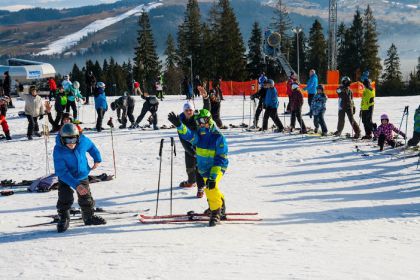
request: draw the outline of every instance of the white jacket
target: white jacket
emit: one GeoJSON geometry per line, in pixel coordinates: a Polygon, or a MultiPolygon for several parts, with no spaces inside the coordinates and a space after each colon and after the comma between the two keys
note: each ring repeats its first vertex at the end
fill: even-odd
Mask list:
{"type": "Polygon", "coordinates": [[[30,94],[23,94],[22,96],[25,101],[25,114],[33,117],[37,117],[41,115],[44,115],[44,104],[43,100],[40,96],[36,95],[37,96],[33,96],[30,94]]]}

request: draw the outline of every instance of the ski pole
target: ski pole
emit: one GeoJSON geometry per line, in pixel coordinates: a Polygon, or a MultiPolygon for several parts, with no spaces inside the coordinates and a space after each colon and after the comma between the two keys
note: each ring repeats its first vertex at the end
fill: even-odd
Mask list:
{"type": "MultiPolygon", "coordinates": [[[[408,116],[408,112],[409,106],[405,106],[403,113],[403,115],[401,119],[400,125],[399,126],[399,130],[401,130],[404,119],[407,114],[408,116]]],[[[397,140],[399,136],[399,134],[397,134],[397,136],[395,140],[397,140]]]]}
{"type": "Polygon", "coordinates": [[[241,126],[244,128],[246,125],[244,122],[245,114],[245,102],[246,98],[245,96],[245,92],[243,92],[243,104],[242,108],[243,106],[242,118],[242,122],[241,126]]]}
{"type": "MultiPolygon", "coordinates": [[[[407,138],[408,122],[409,111],[408,108],[410,107],[406,106],[406,121],[405,136],[405,142],[404,147],[406,147],[407,143],[407,138]]],[[[404,149],[404,161],[406,157],[406,149],[404,149]]]]}
{"type": "Polygon", "coordinates": [[[250,97],[249,110],[249,127],[248,125],[249,129],[251,126],[252,112],[252,100],[250,97]]]}
{"type": "Polygon", "coordinates": [[[420,162],[420,152],[418,155],[418,160],[416,170],[418,169],[420,162]]]}
{"type": "Polygon", "coordinates": [[[111,116],[107,124],[109,127],[110,125],[111,132],[112,148],[113,158],[114,174],[115,178],[117,178],[116,162],[115,153],[114,144],[113,131],[114,125],[112,119],[112,117],[111,116]]]}
{"type": "Polygon", "coordinates": [[[284,121],[284,125],[286,128],[286,104],[284,101],[284,115],[283,113],[284,121]]]}
{"type": "Polygon", "coordinates": [[[173,202],[173,158],[174,154],[176,157],[176,151],[175,142],[173,137],[171,137],[171,167],[170,190],[170,213],[172,216],[173,202]]]}
{"type": "Polygon", "coordinates": [[[159,152],[160,163],[159,166],[158,186],[157,192],[156,209],[155,216],[157,216],[158,212],[159,197],[160,191],[161,174],[162,160],[162,154],[164,139],[162,138],[161,140],[159,152]]]}
{"type": "Polygon", "coordinates": [[[46,160],[46,175],[48,176],[50,174],[49,159],[48,151],[49,133],[49,128],[47,123],[47,119],[46,117],[44,122],[45,122],[43,126],[44,140],[45,144],[46,160]]]}

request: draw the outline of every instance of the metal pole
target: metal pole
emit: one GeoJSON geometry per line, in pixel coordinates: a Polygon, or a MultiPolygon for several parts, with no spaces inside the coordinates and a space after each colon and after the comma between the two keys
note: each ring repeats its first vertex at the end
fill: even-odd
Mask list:
{"type": "Polygon", "coordinates": [[[162,160],[162,151],[163,147],[164,139],[161,139],[160,147],[159,152],[160,163],[159,168],[158,186],[157,194],[156,205],[156,209],[155,216],[157,216],[158,212],[159,197],[160,191],[161,172],[162,160]]]}
{"type": "Polygon", "coordinates": [[[298,28],[296,29],[297,33],[296,31],[297,35],[297,67],[298,81],[300,81],[300,68],[299,61],[300,63],[299,59],[300,61],[299,52],[299,30],[298,28]]]}

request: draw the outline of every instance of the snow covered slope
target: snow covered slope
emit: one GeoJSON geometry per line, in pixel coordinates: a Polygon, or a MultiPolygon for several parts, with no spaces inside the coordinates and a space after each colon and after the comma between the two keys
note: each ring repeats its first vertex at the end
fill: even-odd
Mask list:
{"type": "Polygon", "coordinates": [[[47,48],[37,55],[48,55],[59,54],[63,53],[67,49],[75,45],[84,37],[90,34],[94,33],[134,15],[138,15],[140,13],[144,10],[149,11],[164,4],[156,2],[152,2],[146,5],[140,5],[128,11],[121,15],[115,17],[107,18],[102,20],[98,20],[90,24],[79,31],[65,36],[58,40],[49,44],[47,48]]]}
{"type": "MultiPolygon", "coordinates": [[[[3,279],[263,279],[419,279],[418,255],[420,244],[420,174],[416,169],[417,158],[393,159],[385,154],[362,158],[355,150],[355,143],[351,141],[334,141],[307,136],[244,132],[239,129],[231,129],[224,132],[228,139],[230,166],[221,183],[221,187],[226,197],[228,211],[258,211],[263,221],[255,224],[225,224],[212,228],[197,224],[161,225],[143,225],[129,215],[122,215],[125,219],[109,220],[107,225],[96,227],[83,227],[73,224],[65,234],[56,234],[54,226],[22,229],[17,226],[49,221],[34,215],[54,214],[57,193],[23,194],[0,198],[0,274],[3,279]]],[[[150,208],[150,214],[154,214],[158,173],[158,147],[161,138],[165,138],[161,193],[160,214],[169,214],[170,162],[169,136],[176,136],[175,130],[147,131],[118,130],[114,132],[118,175],[116,180],[91,186],[98,207],[115,210],[129,209],[135,211],[150,208]]],[[[0,142],[0,178],[18,180],[35,178],[45,173],[45,155],[44,140],[39,139],[31,141],[0,142]]],[[[374,121],[378,120],[380,114],[387,111],[393,123],[398,124],[405,105],[410,105],[409,132],[411,136],[413,112],[420,102],[420,96],[397,98],[378,98],[375,107],[374,121]]],[[[195,190],[183,190],[176,188],[174,195],[174,212],[183,213],[189,210],[202,211],[206,208],[206,200],[195,198],[195,190]]],[[[92,138],[103,154],[104,162],[95,174],[106,172],[113,173],[110,132],[106,131],[100,134],[87,131],[86,135],[92,138]]],[[[222,120],[227,124],[238,124],[242,122],[242,97],[227,97],[222,104],[222,120]]],[[[171,110],[179,111],[184,101],[179,97],[169,97],[159,104],[159,124],[168,124],[166,117],[171,110]]],[[[17,118],[17,112],[23,108],[23,102],[16,102],[19,108],[9,111],[10,126],[16,139],[25,137],[26,120],[17,118]]],[[[174,167],[176,185],[186,177],[183,150],[177,139],[178,154],[174,167]]],[[[337,99],[328,101],[327,120],[331,132],[336,126],[337,99]]],[[[82,107],[81,118],[87,127],[93,127],[94,111],[91,105],[82,107]]],[[[135,113],[139,114],[142,102],[138,98],[135,113]]],[[[362,149],[371,150],[367,143],[357,143],[362,149]]],[[[310,118],[305,117],[305,122],[312,127],[310,118]]],[[[116,114],[107,111],[106,119],[116,114]]],[[[244,112],[250,111],[248,100],[244,112]]],[[[49,151],[53,148],[51,136],[49,151]]],[[[350,132],[348,122],[345,129],[350,132]]]]}

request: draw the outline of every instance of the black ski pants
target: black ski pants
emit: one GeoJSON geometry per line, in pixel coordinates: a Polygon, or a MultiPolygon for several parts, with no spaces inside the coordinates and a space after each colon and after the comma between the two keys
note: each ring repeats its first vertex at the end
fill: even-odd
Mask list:
{"type": "Polygon", "coordinates": [[[142,110],[136,121],[137,124],[141,124],[140,123],[147,113],[148,112],[150,112],[152,114],[153,120],[153,125],[156,126],[157,124],[157,105],[152,105],[148,102],[145,102],[143,105],[142,110]]]}
{"type": "Polygon", "coordinates": [[[397,143],[393,140],[386,140],[386,136],[384,134],[380,134],[378,138],[378,145],[380,148],[382,150],[385,144],[385,142],[389,145],[393,147],[394,148],[396,144],[397,143]]]}
{"type": "Polygon", "coordinates": [[[296,119],[299,124],[301,128],[301,131],[304,132],[306,131],[306,127],[304,122],[302,118],[301,108],[299,109],[298,109],[291,111],[291,123],[290,127],[294,129],[296,124],[296,119]]]}
{"type": "MultiPolygon", "coordinates": [[[[59,212],[63,212],[69,210],[74,202],[74,195],[73,197],[74,190],[69,186],[63,182],[59,180],[58,193],[58,199],[56,207],[59,212]]],[[[93,211],[95,205],[95,201],[92,197],[89,185],[89,181],[90,180],[86,179],[81,181],[81,185],[88,189],[88,194],[82,196],[76,191],[78,198],[78,203],[81,207],[81,211],[85,213],[88,212],[88,213],[93,211]]]]}
{"type": "Polygon", "coordinates": [[[98,108],[100,109],[97,109],[97,117],[96,128],[98,132],[101,132],[102,130],[102,125],[105,112],[106,111],[102,108],[98,108]]]}
{"type": "Polygon", "coordinates": [[[372,117],[373,115],[373,111],[374,107],[372,105],[368,110],[360,111],[362,112],[361,115],[363,126],[364,124],[365,134],[366,136],[370,136],[372,135],[373,125],[372,117]]]}
{"type": "Polygon", "coordinates": [[[254,126],[257,127],[258,127],[259,118],[263,110],[263,101],[261,97],[258,102],[258,104],[255,112],[254,121],[254,126]]]}
{"type": "Polygon", "coordinates": [[[39,132],[38,117],[33,117],[30,115],[26,115],[26,116],[28,120],[27,137],[32,136],[34,132],[39,132]]]}
{"type": "Polygon", "coordinates": [[[268,126],[268,119],[271,118],[279,130],[281,131],[285,128],[284,127],[278,116],[277,112],[277,108],[266,108],[265,111],[263,118],[263,125],[262,129],[265,130],[267,130],[268,126]]]}
{"type": "Polygon", "coordinates": [[[314,123],[315,129],[318,129],[320,125],[323,133],[327,133],[328,131],[324,117],[325,112],[322,112],[317,115],[314,115],[314,123]]]}
{"type": "Polygon", "coordinates": [[[416,146],[420,141],[420,133],[418,132],[414,132],[413,135],[413,137],[409,140],[407,144],[409,145],[407,146],[416,146]]]}
{"type": "Polygon", "coordinates": [[[67,101],[66,108],[66,112],[68,113],[70,112],[70,108],[71,108],[73,112],[73,116],[74,120],[76,120],[78,116],[76,101],[67,101]]]}

